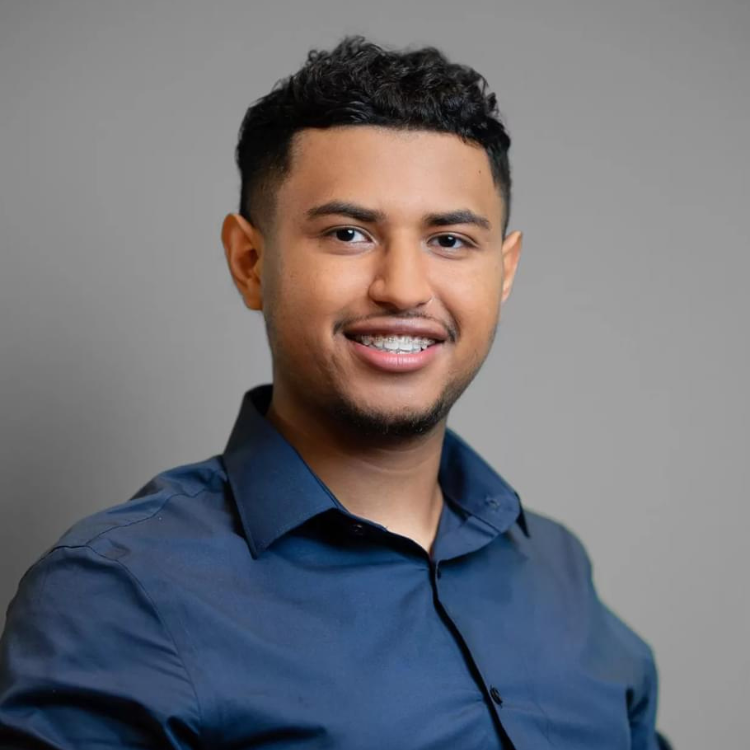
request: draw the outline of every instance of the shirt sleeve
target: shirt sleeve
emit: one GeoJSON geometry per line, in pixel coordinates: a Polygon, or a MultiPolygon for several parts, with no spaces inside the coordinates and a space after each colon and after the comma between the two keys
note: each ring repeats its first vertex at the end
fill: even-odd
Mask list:
{"type": "Polygon", "coordinates": [[[649,650],[649,654],[645,661],[643,684],[642,690],[629,707],[629,718],[632,750],[660,750],[663,746],[656,728],[658,696],[658,675],[653,655],[649,650]]]}
{"type": "Polygon", "coordinates": [[[658,672],[652,647],[633,630],[599,597],[593,577],[593,566],[588,553],[578,537],[566,527],[568,536],[577,550],[577,555],[582,562],[585,578],[606,626],[606,631],[611,637],[608,648],[614,653],[625,655],[628,663],[632,664],[632,684],[628,694],[627,710],[630,733],[631,750],[663,750],[669,747],[657,731],[658,683],[658,672]]]}
{"type": "Polygon", "coordinates": [[[627,654],[634,666],[632,687],[628,692],[628,719],[630,728],[631,750],[661,750],[664,746],[656,729],[658,700],[658,673],[655,658],[651,647],[642,639],[605,604],[599,601],[610,633],[614,636],[614,642],[623,653],[627,654]]]}
{"type": "Polygon", "coordinates": [[[194,687],[169,633],[147,593],[125,565],[84,546],[55,547],[27,570],[7,611],[6,625],[0,644],[0,745],[4,748],[31,748],[49,750],[105,750],[111,748],[199,748],[200,716],[194,687]]]}

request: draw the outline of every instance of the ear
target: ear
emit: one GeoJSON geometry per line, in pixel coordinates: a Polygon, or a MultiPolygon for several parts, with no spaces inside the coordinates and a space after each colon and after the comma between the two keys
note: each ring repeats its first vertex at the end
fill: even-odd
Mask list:
{"type": "Polygon", "coordinates": [[[501,301],[501,305],[504,303],[510,294],[519,260],[522,247],[522,233],[519,231],[514,231],[504,239],[502,247],[503,283],[501,301]]]}
{"type": "Polygon", "coordinates": [[[253,310],[262,310],[263,305],[262,290],[262,270],[263,252],[262,237],[259,230],[238,214],[228,214],[224,219],[221,232],[221,237],[230,272],[234,282],[241,295],[247,307],[253,310]]]}

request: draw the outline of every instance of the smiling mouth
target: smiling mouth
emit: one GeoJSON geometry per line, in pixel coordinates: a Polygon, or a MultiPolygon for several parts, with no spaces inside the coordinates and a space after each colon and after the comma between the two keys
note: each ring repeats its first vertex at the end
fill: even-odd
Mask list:
{"type": "Polygon", "coordinates": [[[439,357],[444,348],[444,341],[422,337],[367,334],[347,335],[346,339],[350,344],[357,359],[366,366],[380,372],[399,375],[419,371],[426,368],[439,357]]]}
{"type": "Polygon", "coordinates": [[[390,335],[386,336],[374,334],[357,335],[347,336],[350,340],[355,341],[369,348],[380,351],[396,354],[411,354],[418,353],[438,343],[436,340],[424,337],[404,336],[400,336],[390,335]]]}

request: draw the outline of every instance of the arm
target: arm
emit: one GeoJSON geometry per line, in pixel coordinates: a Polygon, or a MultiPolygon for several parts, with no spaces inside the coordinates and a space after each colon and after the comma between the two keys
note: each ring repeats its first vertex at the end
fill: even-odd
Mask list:
{"type": "Polygon", "coordinates": [[[194,688],[170,635],[148,594],[124,565],[85,546],[54,548],[27,571],[8,610],[6,626],[0,644],[0,746],[7,748],[102,750],[110,748],[199,748],[199,709],[194,688]]]}

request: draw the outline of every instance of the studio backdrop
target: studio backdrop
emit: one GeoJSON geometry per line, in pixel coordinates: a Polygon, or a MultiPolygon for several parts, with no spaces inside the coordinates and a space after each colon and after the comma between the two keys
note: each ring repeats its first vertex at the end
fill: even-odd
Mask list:
{"type": "Polygon", "coordinates": [[[0,452],[3,491],[0,507],[0,603],[3,616],[24,571],[78,518],[127,499],[158,471],[221,453],[245,390],[271,378],[263,320],[243,307],[226,268],[219,233],[224,214],[237,208],[239,182],[232,155],[244,110],[278,79],[299,68],[310,47],[330,48],[347,32],[397,47],[432,44],[486,75],[509,129],[515,192],[510,228],[524,231],[524,252],[491,355],[448,421],[518,490],[525,505],[566,523],[587,545],[600,597],[653,645],[661,678],[659,726],[679,749],[746,747],[745,699],[750,689],[748,570],[750,244],[748,240],[750,96],[750,5],[742,0],[631,2],[314,2],[3,2],[0,6],[0,452]]]}

